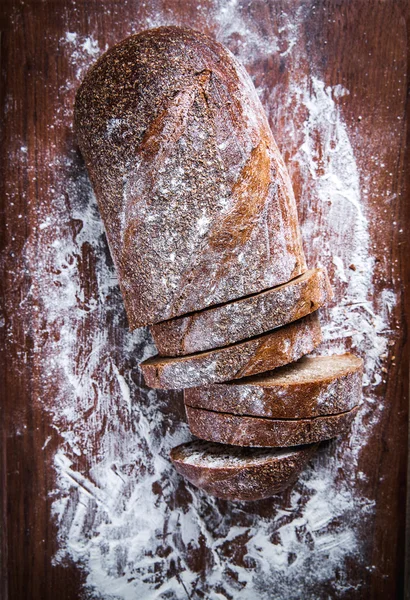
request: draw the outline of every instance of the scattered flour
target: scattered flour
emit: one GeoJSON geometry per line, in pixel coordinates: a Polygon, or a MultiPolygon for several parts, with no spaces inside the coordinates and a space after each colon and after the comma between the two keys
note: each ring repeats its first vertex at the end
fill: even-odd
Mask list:
{"type": "MultiPolygon", "coordinates": [[[[38,269],[31,295],[44,300],[40,308],[44,330],[60,328],[60,339],[48,339],[36,350],[44,356],[43,374],[45,390],[59,383],[53,402],[47,406],[61,441],[55,456],[57,480],[53,506],[61,546],[54,560],[60,562],[67,556],[81,564],[93,597],[115,600],[182,598],[298,599],[315,597],[315,586],[326,583],[332,590],[332,598],[345,597],[360,582],[345,581],[344,560],[364,560],[357,533],[374,509],[373,502],[360,494],[355,484],[366,477],[359,467],[361,448],[384,406],[374,406],[373,387],[380,383],[379,358],[388,344],[389,310],[395,303],[394,294],[387,289],[376,305],[372,299],[373,267],[365,204],[360,192],[360,178],[348,132],[337,105],[338,99],[350,93],[340,85],[327,88],[316,72],[308,79],[309,69],[300,68],[307,60],[303,38],[303,8],[291,15],[282,13],[276,35],[264,33],[237,0],[217,3],[208,11],[218,39],[231,47],[245,65],[256,67],[269,54],[280,53],[289,71],[290,87],[258,88],[264,105],[272,110],[271,119],[284,122],[281,143],[293,178],[299,182],[304,243],[312,266],[312,257],[320,256],[322,263],[335,271],[336,300],[324,318],[325,348],[337,353],[351,347],[365,357],[366,365],[365,395],[360,418],[355,421],[349,442],[331,442],[319,453],[286,499],[271,499],[271,517],[262,517],[251,506],[233,502],[228,506],[183,483],[167,459],[170,448],[189,439],[189,431],[168,408],[172,396],[145,388],[136,364],[155,352],[147,330],[130,333],[126,327],[122,303],[93,193],[75,151],[50,161],[50,171],[55,174],[55,200],[50,214],[38,226],[44,242],[35,246],[30,237],[25,252],[37,258],[38,269]],[[206,577],[195,571],[196,557],[201,555],[206,564],[206,577]],[[311,206],[312,199],[322,202],[320,224],[311,206]],[[89,261],[91,282],[84,279],[80,267],[89,261]],[[95,335],[90,340],[82,337],[86,322],[95,335]],[[246,546],[245,556],[237,556],[232,548],[246,546]]],[[[70,30],[59,43],[78,80],[66,83],[67,103],[59,116],[61,126],[71,127],[73,92],[88,66],[102,53],[96,37],[84,38],[70,30]]],[[[169,15],[147,17],[146,26],[169,23],[169,15]]],[[[204,231],[207,223],[201,219],[197,228],[204,231]]]]}

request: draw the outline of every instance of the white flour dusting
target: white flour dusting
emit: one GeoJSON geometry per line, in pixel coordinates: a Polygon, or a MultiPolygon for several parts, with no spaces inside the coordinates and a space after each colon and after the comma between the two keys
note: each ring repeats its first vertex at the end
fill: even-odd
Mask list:
{"type": "MultiPolygon", "coordinates": [[[[243,62],[263,74],[262,60],[269,54],[279,53],[289,69],[290,86],[258,90],[273,122],[282,122],[280,144],[294,180],[299,182],[304,243],[311,267],[316,256],[334,275],[336,299],[324,317],[325,347],[336,353],[351,347],[365,357],[367,386],[360,418],[356,419],[348,442],[326,444],[285,500],[272,499],[270,517],[262,517],[249,505],[220,503],[183,482],[171,466],[168,455],[170,448],[190,438],[187,429],[168,408],[167,395],[143,387],[136,364],[155,352],[146,329],[128,333],[116,279],[93,194],[74,150],[49,163],[54,176],[55,198],[51,213],[38,226],[43,243],[35,247],[30,237],[25,251],[39,264],[32,295],[43,300],[40,310],[44,330],[60,328],[60,339],[46,339],[38,349],[48,362],[43,367],[45,391],[57,380],[60,386],[53,403],[46,407],[62,440],[55,456],[57,479],[53,508],[58,528],[60,549],[54,560],[62,562],[67,555],[82,565],[93,597],[122,600],[198,598],[285,599],[315,598],[315,585],[328,584],[332,598],[349,597],[349,591],[360,582],[346,581],[343,568],[346,560],[362,561],[357,532],[373,509],[373,503],[359,492],[356,483],[367,475],[360,471],[360,451],[383,406],[375,407],[371,389],[382,380],[379,374],[380,358],[388,344],[389,310],[396,300],[388,289],[375,305],[373,298],[373,269],[365,203],[360,192],[360,176],[346,126],[338,109],[338,100],[350,92],[338,84],[327,88],[317,72],[309,79],[303,37],[303,9],[292,15],[281,14],[277,35],[263,33],[236,0],[216,4],[207,17],[214,23],[217,38],[231,47],[243,62]],[[88,262],[95,265],[96,281],[85,281],[79,268],[88,262]],[[197,556],[202,555],[207,566],[206,577],[201,577],[195,567],[197,556]],[[322,203],[320,224],[310,204],[317,197],[322,203]],[[93,339],[81,338],[85,323],[92,324],[93,339]],[[246,556],[237,556],[231,548],[246,544],[246,556]],[[108,336],[109,328],[117,334],[108,336]]],[[[96,34],[86,39],[70,30],[59,43],[77,78],[65,85],[66,103],[57,116],[59,127],[71,126],[73,93],[86,69],[101,53],[96,34]]],[[[147,17],[146,26],[170,23],[169,15],[147,17]]]]}

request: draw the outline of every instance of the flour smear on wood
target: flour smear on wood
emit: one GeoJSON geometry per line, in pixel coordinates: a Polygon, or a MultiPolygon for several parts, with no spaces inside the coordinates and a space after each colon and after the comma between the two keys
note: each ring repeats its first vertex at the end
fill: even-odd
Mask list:
{"type": "MultiPolygon", "coordinates": [[[[252,66],[258,92],[273,124],[281,122],[279,143],[291,174],[301,190],[297,201],[303,209],[302,230],[310,268],[324,264],[331,272],[336,292],[335,304],[322,314],[325,339],[321,352],[342,352],[348,347],[365,357],[365,391],[363,405],[350,434],[341,443],[331,442],[311,461],[285,502],[273,497],[268,517],[260,517],[250,504],[219,502],[184,482],[171,466],[168,456],[172,447],[191,438],[187,427],[166,410],[166,395],[144,387],[136,364],[156,352],[145,328],[131,334],[126,328],[122,303],[93,192],[73,148],[49,161],[55,180],[55,200],[38,228],[50,243],[38,245],[43,255],[36,256],[36,294],[43,299],[44,328],[60,326],[60,339],[46,341],[47,362],[42,368],[59,382],[59,392],[52,404],[43,407],[50,412],[61,442],[55,456],[56,488],[53,494],[53,516],[58,528],[59,550],[54,560],[63,563],[69,558],[82,566],[92,598],[135,600],[199,598],[283,599],[313,598],[315,585],[328,582],[335,598],[349,593],[351,584],[344,576],[345,559],[361,562],[358,532],[374,509],[373,503],[359,492],[358,485],[366,476],[360,469],[360,452],[384,405],[375,406],[373,390],[380,381],[378,360],[388,344],[389,309],[396,299],[388,290],[376,309],[372,303],[373,271],[366,212],[354,150],[337,104],[349,92],[340,85],[326,87],[319,72],[308,68],[303,32],[304,9],[291,15],[281,14],[277,30],[269,39],[261,33],[261,26],[232,1],[204,9],[198,2],[198,19],[206,17],[216,37],[232,49],[245,66],[252,66]],[[290,74],[286,86],[267,89],[263,84],[263,61],[270,55],[281,55],[290,74]],[[80,267],[88,255],[95,261],[95,282],[83,281],[80,267]],[[85,320],[92,325],[92,339],[80,342],[85,320]],[[198,555],[206,565],[206,576],[201,578],[195,566],[198,555]],[[115,347],[108,338],[107,324],[118,332],[115,347]],[[321,223],[317,219],[313,202],[321,202],[321,223]],[[234,552],[239,547],[247,548],[243,554],[234,552]]],[[[75,77],[61,92],[66,99],[57,118],[56,129],[71,127],[74,93],[86,70],[104,50],[98,43],[98,31],[86,39],[72,30],[57,42],[75,77]]],[[[140,28],[172,23],[169,14],[154,14],[140,28]]],[[[27,254],[38,252],[28,241],[27,254]]]]}

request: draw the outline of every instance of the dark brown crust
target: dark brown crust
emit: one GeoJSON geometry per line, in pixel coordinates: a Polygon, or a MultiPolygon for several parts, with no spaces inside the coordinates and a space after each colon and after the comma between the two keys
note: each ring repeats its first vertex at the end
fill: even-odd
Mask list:
{"type": "Polygon", "coordinates": [[[212,39],[193,30],[175,27],[161,27],[129,37],[105,53],[88,72],[77,93],[75,107],[75,131],[97,198],[115,263],[131,328],[158,322],[257,292],[290,280],[306,270],[294,197],[289,177],[250,77],[229,51],[212,39]]]}
{"type": "Polygon", "coordinates": [[[177,471],[195,486],[214,496],[227,500],[254,501],[269,497],[282,491],[292,484],[317,448],[316,444],[293,449],[285,453],[276,451],[266,452],[266,458],[258,464],[252,464],[246,465],[246,457],[256,456],[261,450],[245,448],[238,449],[227,446],[219,445],[225,454],[244,455],[244,464],[236,466],[228,465],[215,468],[209,466],[209,457],[219,453],[212,450],[217,445],[197,440],[171,449],[171,459],[177,471]],[[204,457],[203,464],[200,460],[194,465],[185,461],[191,450],[197,452],[201,452],[204,457]]]}
{"type": "Polygon", "coordinates": [[[189,426],[192,434],[204,440],[225,444],[241,446],[264,447],[284,447],[314,443],[335,437],[347,430],[358,411],[358,406],[347,412],[335,415],[315,417],[311,419],[282,420],[234,415],[227,413],[217,412],[185,406],[189,426]]]}
{"type": "Polygon", "coordinates": [[[147,385],[153,388],[172,389],[179,389],[197,386],[203,384],[227,381],[271,370],[299,359],[304,355],[312,351],[322,340],[320,324],[317,313],[313,313],[302,319],[263,335],[227,347],[179,358],[167,358],[155,357],[140,364],[147,385]]]}
{"type": "Polygon", "coordinates": [[[336,414],[350,410],[359,403],[361,397],[363,364],[363,360],[351,354],[326,357],[305,357],[295,363],[277,369],[270,374],[265,374],[230,383],[192,388],[184,391],[184,403],[191,407],[242,415],[249,415],[280,419],[289,419],[310,418],[315,416],[336,414]],[[316,373],[315,377],[302,377],[306,371],[316,373]]]}
{"type": "Polygon", "coordinates": [[[228,345],[263,333],[301,318],[323,306],[333,296],[326,269],[319,268],[310,270],[290,282],[255,295],[168,321],[151,326],[150,330],[155,342],[158,352],[162,356],[177,356],[190,354],[228,345]]]}

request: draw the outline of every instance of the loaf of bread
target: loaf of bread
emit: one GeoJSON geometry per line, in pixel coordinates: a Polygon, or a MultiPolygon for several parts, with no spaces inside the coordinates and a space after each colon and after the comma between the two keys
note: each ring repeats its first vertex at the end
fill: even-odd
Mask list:
{"type": "Polygon", "coordinates": [[[196,440],[176,447],[171,452],[171,459],[179,473],[194,485],[212,495],[226,500],[253,501],[269,497],[282,491],[296,480],[297,476],[316,450],[317,445],[302,446],[298,448],[276,449],[262,449],[238,448],[196,440]]]}
{"type": "Polygon", "coordinates": [[[349,411],[360,403],[362,384],[363,360],[349,353],[341,355],[305,357],[296,362],[267,373],[227,383],[192,388],[184,390],[184,400],[186,405],[191,407],[242,415],[282,419],[308,419],[318,416],[325,416],[349,411]]]}
{"type": "Polygon", "coordinates": [[[150,329],[160,356],[179,356],[224,346],[258,335],[301,318],[323,306],[333,296],[326,269],[320,268],[310,270],[289,282],[263,292],[154,325],[150,329]]]}
{"type": "Polygon", "coordinates": [[[322,340],[317,310],[332,294],[325,270],[306,271],[294,196],[287,171],[270,130],[269,125],[249,75],[225,47],[203,34],[181,27],[162,27],[131,36],[105,53],[88,72],[77,93],[75,107],[75,132],[102,214],[131,329],[149,324],[160,354],[140,364],[147,384],[155,388],[176,389],[197,387],[184,393],[190,431],[202,439],[242,446],[303,446],[286,450],[235,448],[197,441],[174,448],[170,456],[179,472],[210,493],[226,499],[254,500],[272,495],[291,483],[316,448],[315,442],[343,433],[357,412],[362,364],[352,358],[308,359],[286,369],[275,370],[311,352],[322,340]],[[221,386],[216,384],[241,378],[248,378],[221,386]]]}
{"type": "Polygon", "coordinates": [[[334,415],[313,417],[309,419],[285,419],[285,420],[234,415],[227,413],[206,410],[185,406],[189,426],[192,434],[203,440],[239,446],[265,447],[283,447],[314,443],[335,437],[346,431],[357,413],[358,406],[349,411],[334,415]]]}
{"type": "Polygon", "coordinates": [[[265,334],[230,346],[187,356],[177,358],[157,357],[146,360],[140,365],[147,385],[153,388],[172,389],[179,389],[192,387],[231,380],[271,370],[297,360],[314,349],[321,342],[322,337],[319,319],[316,312],[306,317],[265,334]]]}
{"type": "Polygon", "coordinates": [[[267,119],[250,78],[245,70],[225,47],[201,33],[178,27],[162,27],[133,35],[107,51],[87,73],[77,93],[75,107],[75,131],[98,202],[118,276],[131,328],[151,324],[261,291],[291,280],[306,270],[294,197],[288,174],[269,127],[267,119]]]}

